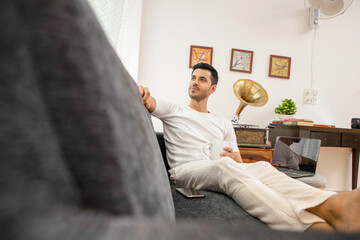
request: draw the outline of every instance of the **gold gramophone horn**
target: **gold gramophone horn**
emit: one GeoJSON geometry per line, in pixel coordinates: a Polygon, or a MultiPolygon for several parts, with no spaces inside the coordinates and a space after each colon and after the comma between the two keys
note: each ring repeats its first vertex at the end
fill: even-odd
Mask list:
{"type": "Polygon", "coordinates": [[[262,106],[266,104],[268,100],[268,95],[264,88],[258,83],[249,79],[239,79],[234,83],[233,88],[234,92],[236,96],[240,101],[241,102],[236,112],[236,115],[238,118],[240,114],[244,108],[248,105],[256,107],[258,107],[262,106]]]}

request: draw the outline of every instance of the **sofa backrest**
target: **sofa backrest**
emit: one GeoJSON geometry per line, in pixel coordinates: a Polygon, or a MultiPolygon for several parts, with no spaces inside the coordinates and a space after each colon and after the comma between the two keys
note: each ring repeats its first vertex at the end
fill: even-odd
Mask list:
{"type": "Polygon", "coordinates": [[[104,34],[96,18],[85,0],[73,1],[52,0],[14,1],[6,0],[1,3],[0,14],[1,38],[0,71],[1,75],[0,96],[1,101],[0,122],[1,141],[0,146],[2,164],[0,171],[2,178],[0,189],[0,212],[6,209],[50,209],[55,202],[71,206],[120,215],[143,216],[157,216],[167,219],[174,219],[174,208],[169,183],[157,141],[149,119],[146,115],[136,84],[126,71],[104,34]]]}
{"type": "Polygon", "coordinates": [[[156,132],[156,135],[157,139],[161,152],[164,163],[165,166],[167,171],[171,170],[170,169],[170,167],[167,160],[166,148],[164,136],[163,132],[156,132]]]}

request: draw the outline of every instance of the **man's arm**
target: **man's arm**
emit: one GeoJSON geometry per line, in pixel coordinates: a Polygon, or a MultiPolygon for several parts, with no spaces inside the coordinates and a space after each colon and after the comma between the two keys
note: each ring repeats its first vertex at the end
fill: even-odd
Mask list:
{"type": "Polygon", "coordinates": [[[219,155],[223,156],[227,156],[239,163],[243,163],[241,155],[239,151],[234,151],[234,149],[238,150],[237,147],[237,140],[234,129],[231,123],[229,123],[231,122],[226,120],[225,132],[224,136],[224,140],[229,142],[229,147],[224,147],[224,152],[223,152],[219,155]]]}
{"type": "Polygon", "coordinates": [[[148,110],[151,113],[155,110],[156,106],[156,99],[152,97],[148,88],[146,87],[141,86],[143,85],[138,85],[140,93],[142,97],[144,105],[148,110]]]}

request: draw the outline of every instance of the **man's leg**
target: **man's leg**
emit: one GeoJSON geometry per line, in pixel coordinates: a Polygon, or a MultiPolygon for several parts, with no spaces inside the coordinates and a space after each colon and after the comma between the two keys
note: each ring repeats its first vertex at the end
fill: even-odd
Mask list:
{"type": "Polygon", "coordinates": [[[171,171],[180,187],[192,187],[205,190],[209,190],[223,192],[232,198],[243,208],[252,215],[260,219],[274,229],[283,229],[297,231],[302,231],[308,228],[312,224],[304,224],[298,218],[290,202],[280,194],[265,185],[246,170],[246,164],[239,164],[228,158],[222,158],[216,161],[197,161],[188,163],[180,166],[171,171]]]}
{"type": "Polygon", "coordinates": [[[334,232],[334,228],[329,224],[326,222],[317,222],[313,224],[306,230],[309,231],[315,231],[330,232],[334,232]]]}
{"type": "MultiPolygon", "coordinates": [[[[335,229],[341,231],[360,231],[360,221],[358,220],[360,217],[360,191],[359,189],[338,194],[332,192],[316,189],[295,179],[290,178],[279,172],[268,164],[264,163],[262,164],[252,165],[248,165],[248,171],[251,172],[259,178],[263,183],[279,193],[289,200],[302,222],[307,223],[318,223],[317,218],[320,218],[328,223],[335,229]],[[274,178],[270,176],[280,175],[274,178]]],[[[312,228],[323,227],[328,227],[328,226],[316,224],[312,228]]]]}
{"type": "Polygon", "coordinates": [[[338,231],[355,232],[360,232],[360,189],[356,189],[352,191],[340,193],[332,196],[327,200],[320,204],[306,210],[320,217],[325,220],[338,231]]]}
{"type": "Polygon", "coordinates": [[[200,189],[218,191],[224,192],[231,197],[242,207],[251,214],[259,218],[273,228],[279,229],[298,230],[304,230],[310,226],[314,229],[325,228],[329,228],[325,221],[338,230],[345,231],[360,231],[360,223],[358,220],[360,217],[360,189],[349,192],[338,194],[327,191],[319,190],[297,180],[288,177],[284,174],[279,172],[268,163],[242,164],[238,164],[228,158],[223,158],[216,161],[201,161],[190,163],[178,171],[178,175],[185,187],[196,187],[200,189]]]}
{"type": "Polygon", "coordinates": [[[320,190],[293,178],[289,177],[283,173],[279,171],[266,162],[258,162],[253,164],[248,164],[246,167],[247,171],[252,174],[262,182],[262,183],[270,188],[290,201],[296,213],[304,223],[312,223],[320,221],[325,221],[304,210],[316,206],[322,203],[327,200],[331,196],[336,194],[335,192],[320,190]]]}

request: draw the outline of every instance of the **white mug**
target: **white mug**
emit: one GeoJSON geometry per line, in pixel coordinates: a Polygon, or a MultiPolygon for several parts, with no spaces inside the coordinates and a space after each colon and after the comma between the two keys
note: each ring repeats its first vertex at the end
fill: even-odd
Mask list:
{"type": "Polygon", "coordinates": [[[208,156],[212,160],[216,160],[220,158],[221,158],[220,153],[225,152],[224,147],[229,147],[229,142],[216,139],[210,143],[206,144],[203,148],[203,150],[204,154],[208,156]]]}

